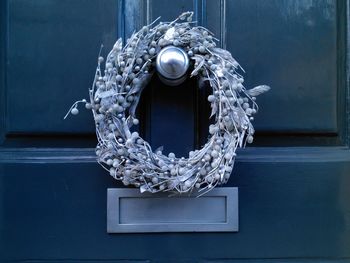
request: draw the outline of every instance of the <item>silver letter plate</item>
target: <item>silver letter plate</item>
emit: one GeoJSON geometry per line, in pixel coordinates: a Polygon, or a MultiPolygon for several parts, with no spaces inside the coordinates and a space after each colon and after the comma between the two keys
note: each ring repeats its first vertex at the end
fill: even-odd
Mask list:
{"type": "Polygon", "coordinates": [[[154,194],[146,193],[141,194],[138,189],[115,188],[107,188],[107,233],[167,232],[233,232],[238,231],[238,188],[234,187],[221,187],[212,190],[203,196],[199,197],[184,195],[176,195],[169,198],[169,194],[161,193],[154,194]]]}

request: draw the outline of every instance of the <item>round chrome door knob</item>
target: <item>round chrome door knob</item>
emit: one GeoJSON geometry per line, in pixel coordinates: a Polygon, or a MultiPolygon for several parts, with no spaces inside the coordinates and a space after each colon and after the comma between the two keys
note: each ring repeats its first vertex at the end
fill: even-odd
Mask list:
{"type": "Polygon", "coordinates": [[[173,46],[167,46],[161,50],[157,56],[156,63],[156,67],[158,74],[163,82],[168,85],[175,86],[180,84],[187,78],[186,73],[189,67],[189,60],[188,56],[186,52],[180,48],[173,46]]]}

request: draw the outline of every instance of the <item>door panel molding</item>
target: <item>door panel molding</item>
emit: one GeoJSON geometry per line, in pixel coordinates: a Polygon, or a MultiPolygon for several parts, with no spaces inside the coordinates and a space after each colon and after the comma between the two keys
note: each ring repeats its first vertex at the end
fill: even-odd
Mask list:
{"type": "MultiPolygon", "coordinates": [[[[350,162],[350,152],[349,148],[340,146],[341,147],[250,147],[243,149],[239,149],[237,153],[236,162],[241,163],[278,163],[282,162],[291,163],[298,163],[317,162],[321,163],[328,162],[350,162]]],[[[97,163],[96,160],[95,149],[87,148],[8,148],[0,149],[0,163],[83,163],[97,163]]]]}
{"type": "Polygon", "coordinates": [[[350,28],[349,24],[350,18],[350,1],[348,0],[344,1],[338,0],[337,4],[337,8],[339,15],[337,18],[338,31],[337,48],[338,70],[338,106],[337,110],[338,120],[338,129],[339,135],[344,145],[350,145],[350,28]]]}

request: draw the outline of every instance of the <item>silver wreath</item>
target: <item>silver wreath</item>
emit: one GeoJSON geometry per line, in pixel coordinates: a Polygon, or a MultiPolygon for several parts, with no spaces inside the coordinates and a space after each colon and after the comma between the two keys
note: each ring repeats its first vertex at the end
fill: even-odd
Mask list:
{"type": "Polygon", "coordinates": [[[228,51],[216,47],[216,40],[212,33],[202,26],[192,26],[192,20],[193,12],[185,12],[172,22],[155,24],[158,19],[131,36],[123,48],[121,38],[117,41],[106,58],[99,56],[94,82],[89,90],[90,102],[85,100],[77,101],[70,110],[73,115],[78,113],[77,107],[80,102],[85,103],[86,108],[92,110],[95,123],[98,142],[96,149],[97,160],[115,179],[120,180],[126,185],[133,185],[140,188],[141,192],[147,191],[153,193],[161,191],[189,192],[196,188],[204,193],[216,186],[226,183],[230,177],[234,165],[237,147],[242,147],[253,141],[254,129],[252,124],[253,116],[258,110],[256,96],[269,90],[269,86],[263,85],[247,90],[243,85],[243,77],[237,72],[241,67],[228,51]],[[212,94],[208,96],[212,111],[211,116],[215,116],[215,123],[209,126],[210,135],[207,142],[201,149],[189,152],[188,158],[182,157],[178,159],[173,152],[166,156],[159,150],[153,151],[148,142],[141,138],[137,132],[131,132],[131,127],[140,123],[134,114],[143,90],[156,70],[154,64],[157,54],[165,47],[172,45],[184,50],[194,65],[189,77],[197,76],[200,86],[207,82],[212,90],[212,94]]]}

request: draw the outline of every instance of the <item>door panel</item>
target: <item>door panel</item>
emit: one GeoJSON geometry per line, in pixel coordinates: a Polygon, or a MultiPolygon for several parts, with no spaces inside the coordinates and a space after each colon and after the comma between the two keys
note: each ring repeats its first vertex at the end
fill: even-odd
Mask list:
{"type": "Polygon", "coordinates": [[[255,123],[258,130],[265,131],[286,131],[296,133],[300,132],[321,133],[336,133],[338,129],[337,122],[337,2],[325,0],[317,1],[297,1],[293,0],[273,1],[239,0],[235,1],[227,1],[227,8],[226,33],[227,47],[247,72],[246,86],[251,87],[260,83],[268,83],[275,88],[269,95],[259,98],[260,114],[255,123]]]}
{"type": "MultiPolygon", "coordinates": [[[[278,262],[350,262],[350,160],[348,128],[349,91],[348,82],[348,1],[325,0],[319,1],[300,0],[262,1],[245,0],[189,1],[160,0],[46,1],[7,0],[1,2],[1,44],[7,48],[1,50],[0,93],[0,262],[278,262]],[[63,121],[63,117],[73,101],[86,97],[92,81],[100,45],[104,44],[103,55],[109,51],[117,37],[127,38],[131,33],[160,16],[162,21],[173,20],[180,12],[195,10],[194,20],[213,31],[220,41],[219,45],[229,50],[246,71],[245,78],[247,88],[263,83],[271,85],[273,90],[257,99],[261,108],[255,122],[257,133],[254,144],[239,152],[234,172],[227,186],[239,186],[240,228],[239,233],[169,233],[147,234],[106,234],[106,188],[111,187],[124,187],[109,176],[96,162],[93,148],[96,142],[91,114],[81,109],[80,114],[63,121]]],[[[155,148],[164,144],[166,152],[174,152],[179,156],[185,156],[191,149],[200,147],[207,139],[209,108],[206,98],[210,88],[197,89],[195,78],[176,88],[163,85],[156,76],[144,91],[138,111],[140,126],[139,131],[155,148]]]]}
{"type": "MultiPolygon", "coordinates": [[[[195,79],[191,79],[178,87],[167,87],[156,78],[154,82],[150,84],[150,94],[149,99],[146,103],[151,102],[147,117],[144,122],[150,126],[146,131],[148,139],[154,147],[164,146],[164,153],[174,152],[179,157],[188,157],[188,152],[194,149],[196,142],[196,124],[195,120],[197,106],[196,100],[196,96],[198,89],[196,89],[197,84],[195,79]]],[[[152,21],[158,17],[161,17],[161,21],[171,21],[183,12],[190,10],[195,10],[194,1],[172,1],[152,0],[150,7],[150,20],[152,21]]]]}
{"type": "Polygon", "coordinates": [[[90,4],[85,1],[17,1],[8,1],[7,78],[6,100],[7,106],[7,125],[6,129],[7,133],[85,133],[93,131],[93,123],[90,115],[83,111],[80,118],[75,118],[73,123],[62,120],[72,101],[88,97],[87,90],[92,84],[99,49],[102,42],[108,49],[114,43],[116,36],[116,12],[117,8],[116,1],[105,0],[90,4]]]}
{"type": "Polygon", "coordinates": [[[109,177],[89,158],[68,161],[62,156],[56,156],[55,163],[45,156],[40,160],[35,159],[28,154],[26,161],[14,160],[11,155],[1,161],[1,193],[2,215],[1,219],[2,247],[1,256],[5,259],[30,259],[34,258],[49,259],[136,259],[153,261],[171,259],[192,259],[194,263],[198,259],[266,258],[266,263],[271,258],[331,258],[328,262],[335,262],[338,257],[350,257],[350,230],[349,226],[350,196],[348,189],[350,182],[350,158],[345,158],[341,153],[348,149],[317,149],[312,151],[304,149],[294,150],[293,154],[287,150],[268,149],[260,153],[260,158],[252,158],[251,153],[242,154],[229,185],[239,186],[240,210],[240,231],[236,233],[209,233],[106,234],[106,188],[115,186],[113,179],[109,177]],[[282,156],[293,156],[289,159],[282,156]]]}

